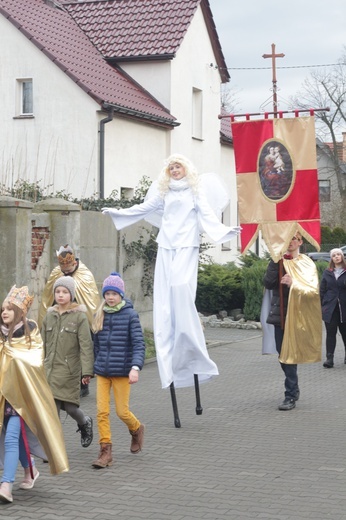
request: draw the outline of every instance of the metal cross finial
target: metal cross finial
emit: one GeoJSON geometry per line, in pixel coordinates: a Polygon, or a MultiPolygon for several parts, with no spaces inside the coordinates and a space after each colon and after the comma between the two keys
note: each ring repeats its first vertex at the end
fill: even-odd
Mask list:
{"type": "Polygon", "coordinates": [[[272,58],[272,72],[273,94],[273,107],[274,117],[276,117],[278,111],[277,108],[277,89],[276,68],[276,58],[282,58],[286,55],[282,53],[278,54],[275,53],[275,44],[271,45],[272,50],[272,54],[263,54],[262,57],[265,58],[272,58]]]}

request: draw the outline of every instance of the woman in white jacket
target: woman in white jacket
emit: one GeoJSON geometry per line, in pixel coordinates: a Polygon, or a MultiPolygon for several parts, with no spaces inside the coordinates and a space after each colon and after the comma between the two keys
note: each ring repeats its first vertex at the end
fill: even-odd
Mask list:
{"type": "Polygon", "coordinates": [[[194,386],[194,374],[198,375],[200,381],[205,381],[218,374],[217,366],[209,357],[201,324],[195,305],[197,282],[200,234],[204,230],[215,242],[220,243],[228,241],[239,233],[240,227],[227,227],[220,222],[207,201],[199,182],[199,177],[192,163],[182,155],[175,154],[168,158],[158,180],[156,193],[140,204],[124,209],[116,209],[104,208],[102,213],[111,215],[115,226],[119,230],[140,220],[156,214],[163,218],[157,238],[158,248],[154,280],[154,332],[158,366],[162,387],[167,389],[173,382],[176,387],[194,386]]]}

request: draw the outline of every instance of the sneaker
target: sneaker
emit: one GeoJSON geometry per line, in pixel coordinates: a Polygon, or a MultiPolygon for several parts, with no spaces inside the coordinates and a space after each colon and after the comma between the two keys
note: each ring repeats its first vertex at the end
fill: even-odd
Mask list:
{"type": "Polygon", "coordinates": [[[81,432],[81,443],[82,447],[88,447],[92,443],[93,437],[93,421],[91,417],[87,416],[85,416],[86,422],[85,424],[81,426],[79,425],[77,432],[81,432]]]}
{"type": "Polygon", "coordinates": [[[39,476],[39,472],[34,465],[33,469],[34,477],[32,480],[30,473],[27,477],[26,475],[20,484],[19,487],[19,488],[23,490],[28,490],[33,488],[37,479],[39,476]]]}
{"type": "Polygon", "coordinates": [[[13,502],[12,489],[12,483],[2,482],[0,485],[0,502],[7,503],[11,503],[13,502]]]}
{"type": "Polygon", "coordinates": [[[133,454],[140,452],[142,449],[143,444],[144,440],[144,431],[145,427],[142,423],[136,431],[130,431],[131,437],[132,435],[130,450],[133,454]]]}
{"type": "Polygon", "coordinates": [[[294,400],[297,401],[299,400],[300,396],[300,390],[298,389],[294,397],[294,400]]]}
{"type": "Polygon", "coordinates": [[[279,405],[278,409],[284,411],[290,410],[296,407],[296,401],[295,399],[286,397],[283,402],[279,405]]]}

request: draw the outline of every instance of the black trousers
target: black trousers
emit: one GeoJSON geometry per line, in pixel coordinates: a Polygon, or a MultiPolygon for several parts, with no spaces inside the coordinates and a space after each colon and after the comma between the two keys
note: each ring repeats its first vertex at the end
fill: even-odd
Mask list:
{"type": "MultiPolygon", "coordinates": [[[[297,364],[286,364],[280,362],[281,367],[285,375],[285,383],[284,381],[285,389],[285,397],[287,398],[294,399],[299,391],[298,380],[297,368],[297,364]]],[[[280,326],[275,326],[275,334],[276,350],[280,356],[282,344],[284,332],[280,326]]]]}
{"type": "Polygon", "coordinates": [[[340,317],[340,312],[337,304],[332,315],[331,321],[328,323],[325,322],[326,334],[326,351],[327,355],[334,355],[335,350],[336,346],[336,342],[337,330],[339,329],[340,333],[342,337],[346,352],[346,322],[342,323],[340,317]]]}

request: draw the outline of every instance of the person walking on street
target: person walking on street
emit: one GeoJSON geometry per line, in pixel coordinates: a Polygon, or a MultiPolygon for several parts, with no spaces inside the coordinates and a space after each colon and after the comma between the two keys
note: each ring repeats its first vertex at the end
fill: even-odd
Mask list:
{"type": "Polygon", "coordinates": [[[41,332],[45,350],[45,359],[44,364],[48,382],[51,388],[59,415],[62,409],[76,421],[81,435],[81,447],[88,447],[93,439],[92,419],[83,412],[80,407],[80,378],[82,373],[82,382],[88,385],[93,374],[93,345],[88,321],[85,306],[74,302],[75,294],[75,283],[72,277],[63,276],[57,279],[53,286],[55,305],[49,308],[43,323],[41,332]]]}
{"type": "Polygon", "coordinates": [[[24,470],[24,477],[19,486],[23,490],[29,490],[33,488],[39,476],[32,454],[49,462],[51,474],[57,474],[68,471],[69,468],[61,425],[55,407],[53,396],[46,380],[43,363],[44,354],[42,340],[37,324],[26,317],[33,300],[26,286],[18,288],[13,286],[2,304],[0,318],[0,465],[3,469],[0,487],[0,501],[4,503],[13,503],[12,489],[19,460],[24,470]]]}
{"type": "MultiPolygon", "coordinates": [[[[89,326],[91,329],[93,317],[100,303],[99,295],[96,283],[93,275],[84,263],[78,258],[76,258],[74,250],[68,245],[60,247],[57,253],[57,257],[59,265],[53,269],[48,279],[43,291],[39,311],[38,324],[41,329],[43,320],[49,307],[54,304],[53,286],[56,280],[62,276],[73,277],[75,284],[75,298],[78,303],[85,305],[87,317],[89,322],[89,326]]],[[[81,382],[80,397],[86,397],[89,393],[89,385],[86,385],[81,382]]]]}
{"type": "Polygon", "coordinates": [[[322,309],[322,318],[325,324],[326,332],[326,361],[322,364],[326,368],[332,368],[334,365],[334,354],[336,346],[336,340],[338,328],[342,338],[345,350],[344,362],[346,365],[346,264],[343,252],[340,248],[335,248],[330,251],[330,263],[328,268],[324,271],[320,286],[320,293],[322,309]]]}
{"type": "Polygon", "coordinates": [[[93,323],[94,337],[94,354],[95,358],[94,369],[97,386],[97,418],[100,448],[98,458],[91,464],[95,468],[104,468],[112,464],[112,441],[109,416],[110,412],[110,392],[113,391],[116,413],[128,428],[131,435],[131,443],[130,450],[134,455],[142,450],[144,435],[144,426],[129,409],[129,404],[131,385],[137,383],[139,378],[139,372],[143,367],[145,355],[145,345],[139,317],[130,300],[125,299],[125,284],[118,272],[113,272],[103,281],[102,295],[104,299],[97,312],[93,323]]]}
{"type": "Polygon", "coordinates": [[[264,285],[266,289],[272,291],[270,310],[266,322],[273,325],[275,329],[275,342],[281,367],[285,375],[285,397],[278,410],[286,411],[294,409],[300,396],[297,367],[298,363],[316,362],[321,360],[322,321],[318,285],[318,276],[315,264],[308,256],[300,254],[299,249],[302,243],[302,235],[297,231],[290,241],[286,253],[279,262],[270,261],[264,277],[264,285]]]}

